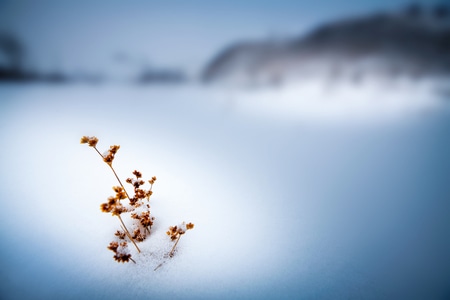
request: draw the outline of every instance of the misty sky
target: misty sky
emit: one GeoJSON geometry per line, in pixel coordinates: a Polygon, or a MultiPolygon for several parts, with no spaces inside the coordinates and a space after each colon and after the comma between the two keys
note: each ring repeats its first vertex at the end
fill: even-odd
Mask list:
{"type": "MultiPolygon", "coordinates": [[[[233,41],[248,39],[275,38],[283,38],[302,34],[315,26],[329,20],[377,11],[400,9],[412,2],[408,0],[349,0],[343,1],[321,0],[280,0],[276,1],[258,0],[235,1],[225,0],[209,1],[205,0],[137,1],[66,1],[0,0],[0,31],[11,32],[20,38],[27,51],[27,67],[44,70],[83,71],[104,71],[106,66],[116,66],[119,71],[131,66],[180,67],[190,72],[196,72],[221,49],[233,41]]],[[[420,0],[413,3],[442,3],[442,0],[420,0]]]]}

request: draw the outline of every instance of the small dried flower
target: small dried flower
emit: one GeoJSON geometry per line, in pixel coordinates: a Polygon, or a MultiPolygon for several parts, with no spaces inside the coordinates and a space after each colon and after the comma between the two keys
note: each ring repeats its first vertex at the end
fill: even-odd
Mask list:
{"type": "Polygon", "coordinates": [[[118,230],[117,230],[115,234],[115,237],[116,235],[119,239],[124,240],[126,236],[126,233],[122,231],[118,230]]]}
{"type": "Polygon", "coordinates": [[[128,262],[130,261],[128,260],[132,260],[135,264],[135,261],[131,259],[131,254],[116,253],[113,257],[114,257],[114,259],[118,262],[123,262],[121,263],[128,262]]]}
{"type": "Polygon", "coordinates": [[[112,206],[116,205],[117,199],[118,198],[110,196],[108,199],[108,205],[112,206]]]}
{"type": "Polygon", "coordinates": [[[120,149],[120,145],[112,145],[111,147],[110,145],[110,150],[109,150],[112,154],[116,154],[119,149],[120,149]]]}
{"type": "Polygon", "coordinates": [[[107,203],[102,203],[100,206],[101,211],[107,213],[111,212],[113,208],[113,206],[112,206],[107,203]]]}
{"type": "Polygon", "coordinates": [[[122,263],[131,261],[136,262],[131,258],[131,254],[130,253],[129,255],[127,242],[123,242],[119,243],[114,241],[115,242],[111,242],[107,248],[115,253],[114,258],[117,262],[122,262],[122,263]]]}
{"type": "Polygon", "coordinates": [[[135,197],[133,197],[129,199],[130,205],[136,207],[140,206],[138,202],[139,199],[135,197]]]}
{"type": "Polygon", "coordinates": [[[150,217],[150,211],[144,211],[146,212],[142,212],[139,219],[142,226],[147,227],[151,227],[153,224],[154,217],[150,217]]]}
{"type": "Polygon", "coordinates": [[[168,236],[169,234],[172,240],[178,239],[176,238],[178,237],[177,230],[178,230],[177,226],[170,226],[168,231],[166,233],[168,236]]]}
{"type": "Polygon", "coordinates": [[[137,197],[139,199],[144,199],[146,196],[146,192],[144,190],[140,189],[135,189],[135,194],[136,192],[135,197],[137,197]]]}
{"type": "Polygon", "coordinates": [[[83,136],[80,141],[81,144],[85,144],[86,143],[91,147],[96,147],[96,146],[98,142],[98,138],[97,138],[94,136],[91,137],[87,136],[83,136]]]}
{"type": "Polygon", "coordinates": [[[138,228],[134,230],[133,235],[133,239],[140,242],[144,241],[146,238],[145,232],[144,235],[139,228],[138,228]]]}
{"type": "Polygon", "coordinates": [[[105,162],[111,165],[114,159],[115,155],[120,148],[120,146],[118,145],[112,145],[109,150],[105,151],[106,152],[102,155],[103,157],[104,162],[105,162]]]}
{"type": "Polygon", "coordinates": [[[192,223],[188,223],[187,225],[184,221],[180,224],[175,226],[170,226],[168,231],[165,233],[170,236],[172,240],[174,240],[178,239],[181,235],[185,234],[186,230],[189,230],[194,228],[194,224],[192,223]]]}
{"type": "Polygon", "coordinates": [[[128,211],[127,210],[125,207],[123,207],[119,202],[119,204],[113,207],[112,211],[112,215],[114,216],[118,216],[123,213],[128,211]]]}
{"type": "Polygon", "coordinates": [[[127,195],[122,187],[118,186],[113,186],[113,189],[116,194],[116,199],[120,200],[128,198],[127,197],[127,195]]]}
{"type": "Polygon", "coordinates": [[[116,252],[119,246],[118,242],[114,242],[116,241],[112,242],[111,242],[107,248],[112,251],[115,252],[116,252]]]}
{"type": "Polygon", "coordinates": [[[103,159],[105,163],[110,164],[112,164],[114,157],[113,155],[109,154],[107,154],[103,159]]]}

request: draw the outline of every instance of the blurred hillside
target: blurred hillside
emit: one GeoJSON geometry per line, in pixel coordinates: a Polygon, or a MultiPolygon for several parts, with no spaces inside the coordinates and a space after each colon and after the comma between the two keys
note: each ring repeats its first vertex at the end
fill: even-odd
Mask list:
{"type": "Polygon", "coordinates": [[[276,85],[308,78],[320,78],[328,80],[345,79],[358,82],[367,78],[384,79],[408,78],[415,79],[426,77],[450,78],[450,10],[448,6],[442,4],[426,8],[416,5],[412,5],[400,11],[378,13],[331,22],[321,26],[304,36],[280,41],[265,40],[257,41],[246,41],[233,44],[216,56],[205,68],[202,77],[204,82],[216,82],[247,86],[271,84],[276,85]]]}

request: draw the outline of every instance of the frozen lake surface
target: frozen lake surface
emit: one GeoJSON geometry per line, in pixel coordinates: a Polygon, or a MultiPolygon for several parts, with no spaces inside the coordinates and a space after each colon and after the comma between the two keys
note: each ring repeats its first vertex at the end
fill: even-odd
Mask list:
{"type": "Polygon", "coordinates": [[[190,86],[178,87],[85,86],[1,85],[0,136],[3,142],[0,152],[2,247],[0,291],[3,299],[135,299],[139,297],[166,299],[442,299],[450,297],[450,114],[448,99],[435,100],[422,89],[383,96],[383,89],[369,95],[349,90],[322,94],[312,86],[301,96],[295,91],[238,91],[190,86]],[[114,144],[122,145],[113,164],[123,181],[137,168],[145,177],[158,176],[152,199],[152,214],[156,217],[152,236],[141,244],[142,254],[129,247],[137,264],[117,264],[106,247],[119,227],[118,220],[100,212],[99,207],[112,193],[111,186],[116,185],[114,176],[93,150],[78,143],[82,135],[97,135],[101,151],[114,144]],[[154,273],[172,244],[165,233],[168,227],[182,221],[195,223],[195,228],[181,238],[177,254],[154,273]]]}

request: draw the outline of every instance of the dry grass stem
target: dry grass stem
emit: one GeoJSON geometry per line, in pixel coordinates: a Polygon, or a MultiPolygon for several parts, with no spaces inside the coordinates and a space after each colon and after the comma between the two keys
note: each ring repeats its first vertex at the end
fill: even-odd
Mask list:
{"type": "Polygon", "coordinates": [[[177,239],[176,240],[176,241],[171,250],[169,253],[169,257],[173,257],[175,250],[176,247],[181,237],[181,235],[179,235],[177,239]]]}
{"type": "Polygon", "coordinates": [[[118,215],[118,217],[121,223],[122,223],[122,227],[124,230],[129,239],[130,239],[140,254],[141,251],[137,245],[129,232],[120,215],[118,215]]]}

